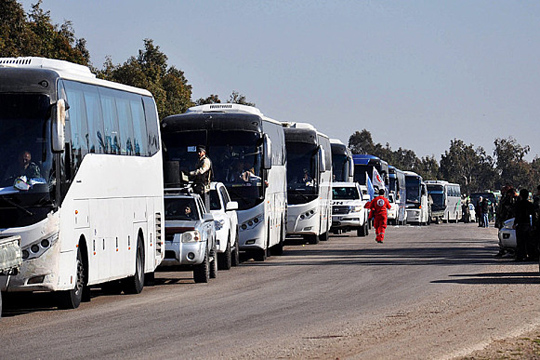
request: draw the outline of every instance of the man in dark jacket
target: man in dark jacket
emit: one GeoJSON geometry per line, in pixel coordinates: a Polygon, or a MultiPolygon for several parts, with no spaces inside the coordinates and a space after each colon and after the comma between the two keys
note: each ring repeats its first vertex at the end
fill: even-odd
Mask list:
{"type": "Polygon", "coordinates": [[[514,227],[516,231],[516,239],[517,243],[516,254],[516,261],[523,261],[527,260],[534,261],[538,260],[538,250],[532,238],[532,224],[534,223],[535,213],[533,204],[528,200],[529,192],[527,189],[521,189],[519,195],[519,197],[515,205],[515,216],[514,227]]]}

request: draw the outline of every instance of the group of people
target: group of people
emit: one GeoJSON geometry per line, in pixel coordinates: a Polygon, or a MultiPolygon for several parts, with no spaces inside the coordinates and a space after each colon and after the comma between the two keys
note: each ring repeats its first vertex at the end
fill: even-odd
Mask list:
{"type": "MultiPolygon", "coordinates": [[[[538,186],[531,202],[529,199],[529,189],[521,189],[518,196],[512,186],[508,185],[501,190],[502,196],[497,209],[496,227],[502,228],[506,220],[514,217],[514,228],[516,232],[516,240],[515,261],[538,261],[539,256],[540,234],[540,185],[538,186]]],[[[506,255],[504,249],[500,249],[497,258],[506,255]]]]}

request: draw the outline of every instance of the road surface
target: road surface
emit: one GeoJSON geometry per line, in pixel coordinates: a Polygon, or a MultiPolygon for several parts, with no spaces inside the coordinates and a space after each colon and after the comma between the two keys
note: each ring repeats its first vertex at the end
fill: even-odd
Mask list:
{"type": "Polygon", "coordinates": [[[310,358],[333,359],[357,358],[444,359],[466,355],[494,340],[522,333],[540,325],[540,280],[537,263],[512,263],[509,259],[496,259],[492,256],[497,252],[496,229],[460,223],[425,226],[389,227],[384,244],[376,244],[373,232],[363,238],[355,236],[356,232],[331,236],[329,241],[312,246],[294,240],[287,244],[283,256],[274,256],[264,262],[244,261],[239,267],[220,272],[209,284],[194,284],[191,272],[157,272],[155,287],[146,287],[140,295],[107,295],[96,289],[92,291],[92,300],[75,310],[57,310],[54,306],[54,298],[48,294],[7,294],[4,300],[4,314],[0,324],[2,330],[0,359],[87,359],[236,358],[310,358]]]}

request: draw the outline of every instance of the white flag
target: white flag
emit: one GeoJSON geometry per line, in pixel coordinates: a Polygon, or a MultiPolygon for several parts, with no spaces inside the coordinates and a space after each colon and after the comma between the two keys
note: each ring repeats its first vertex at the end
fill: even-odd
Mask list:
{"type": "Polygon", "coordinates": [[[374,166],[373,169],[373,174],[372,178],[373,186],[378,188],[379,190],[381,189],[385,189],[385,185],[384,182],[382,178],[374,166]]]}

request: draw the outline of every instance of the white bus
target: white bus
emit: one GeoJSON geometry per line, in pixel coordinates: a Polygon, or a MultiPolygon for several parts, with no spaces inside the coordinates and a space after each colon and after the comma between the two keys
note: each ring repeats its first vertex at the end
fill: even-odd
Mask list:
{"type": "Polygon", "coordinates": [[[432,197],[431,212],[431,219],[437,223],[441,221],[446,222],[458,222],[462,217],[460,185],[440,180],[428,180],[426,182],[428,193],[432,197]]]}
{"type": "Polygon", "coordinates": [[[354,182],[354,164],[351,152],[345,144],[338,139],[330,139],[331,148],[332,154],[332,163],[333,181],[338,182],[354,182]]]}
{"type": "Polygon", "coordinates": [[[87,67],[63,61],[40,58],[1,58],[0,64],[0,236],[20,235],[23,261],[19,274],[11,278],[7,291],[56,291],[61,308],[77,308],[81,302],[90,300],[89,287],[106,283],[117,291],[141,293],[145,281],[150,279],[164,257],[162,233],[163,209],[163,181],[158,116],[154,100],[148,91],[97,79],[87,67]]]}
{"type": "Polygon", "coordinates": [[[332,174],[332,156],[329,138],[315,129],[311,124],[303,123],[283,123],[284,129],[287,154],[287,197],[288,201],[287,212],[287,234],[301,236],[307,241],[312,244],[328,240],[332,219],[332,192],[331,188],[332,174]]]}
{"type": "Polygon", "coordinates": [[[426,225],[430,223],[431,215],[430,205],[428,199],[427,187],[421,176],[411,171],[405,171],[406,191],[406,204],[407,210],[406,218],[408,223],[416,223],[420,225],[426,225]]]}
{"type": "Polygon", "coordinates": [[[162,120],[162,132],[166,167],[170,169],[178,169],[184,173],[193,170],[197,161],[196,145],[205,145],[213,167],[214,180],[225,184],[231,198],[239,203],[238,216],[240,250],[251,254],[256,261],[264,261],[269,254],[282,254],[285,237],[286,211],[286,150],[282,123],[265,116],[255,107],[236,104],[208,104],[190,108],[185,114],[173,115],[162,120]]]}

